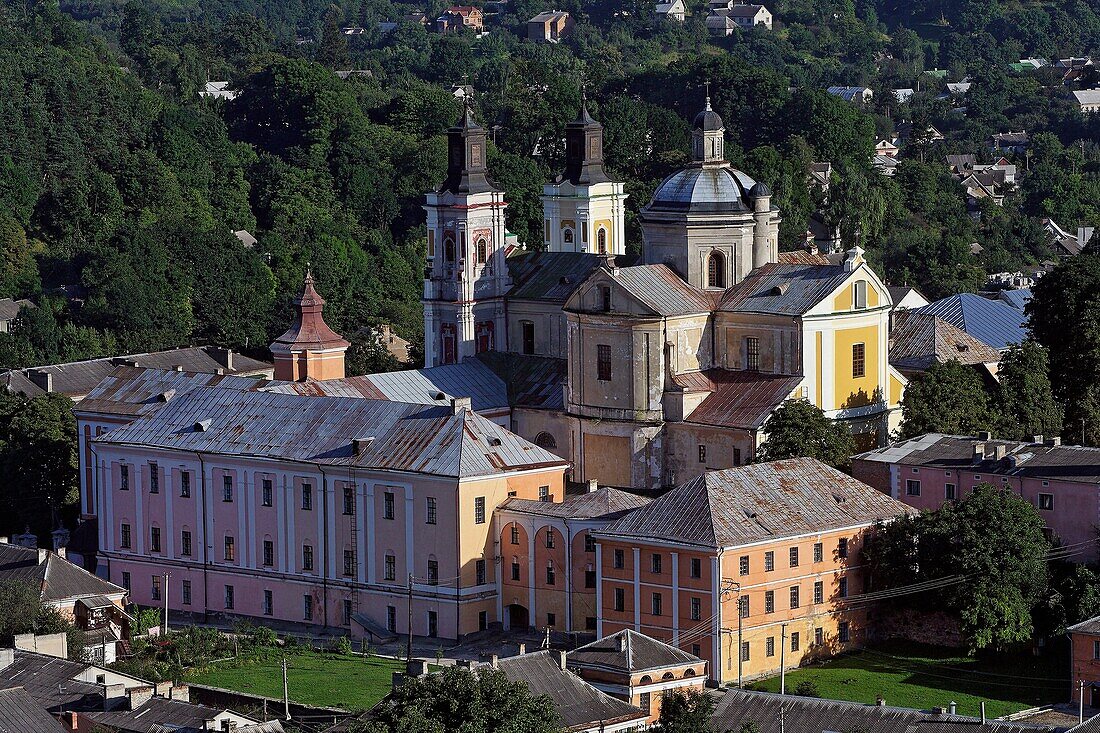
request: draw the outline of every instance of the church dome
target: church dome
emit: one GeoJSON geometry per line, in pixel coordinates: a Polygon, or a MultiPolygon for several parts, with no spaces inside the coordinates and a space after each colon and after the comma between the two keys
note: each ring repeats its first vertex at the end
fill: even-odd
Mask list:
{"type": "Polygon", "coordinates": [[[750,197],[753,198],[768,196],[769,198],[772,194],[770,188],[762,181],[756,183],[749,192],[750,197]]]}
{"type": "Polygon", "coordinates": [[[646,209],[654,211],[712,213],[731,212],[746,212],[752,210],[750,191],[758,184],[744,172],[722,164],[722,166],[694,166],[679,171],[666,178],[658,187],[646,209]]]}
{"type": "Polygon", "coordinates": [[[724,124],[722,119],[719,114],[712,109],[708,98],[704,109],[698,113],[693,122],[693,129],[707,131],[715,131],[724,129],[724,124]]]}

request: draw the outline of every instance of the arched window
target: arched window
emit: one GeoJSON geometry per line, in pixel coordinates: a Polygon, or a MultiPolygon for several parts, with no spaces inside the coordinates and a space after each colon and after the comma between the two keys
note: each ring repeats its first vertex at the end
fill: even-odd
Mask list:
{"type": "Polygon", "coordinates": [[[604,228],[600,228],[597,232],[597,253],[603,255],[608,253],[607,240],[607,230],[604,228]]]}
{"type": "Polygon", "coordinates": [[[709,255],[707,265],[707,285],[711,288],[725,288],[726,274],[725,257],[721,252],[715,251],[709,255]]]}
{"type": "Polygon", "coordinates": [[[669,680],[674,679],[674,674],[671,672],[667,672],[663,675],[662,679],[665,680],[669,680]]]}
{"type": "Polygon", "coordinates": [[[544,431],[537,434],[534,441],[537,446],[549,450],[553,450],[557,447],[555,438],[549,433],[544,431]]]}
{"type": "Polygon", "coordinates": [[[476,263],[480,265],[484,264],[487,259],[487,243],[485,237],[479,237],[476,242],[476,263]]]}
{"type": "Polygon", "coordinates": [[[444,257],[447,262],[455,262],[455,242],[453,236],[448,235],[445,239],[444,244],[444,257]]]}
{"type": "Polygon", "coordinates": [[[684,678],[687,678],[696,676],[696,672],[692,669],[690,668],[686,670],[684,674],[684,678]]]}
{"type": "Polygon", "coordinates": [[[563,242],[566,244],[573,244],[574,240],[574,234],[572,229],[567,228],[562,231],[563,242]]]}
{"type": "Polygon", "coordinates": [[[639,684],[642,685],[649,684],[652,682],[652,678],[648,675],[645,675],[640,679],[639,684]]]}

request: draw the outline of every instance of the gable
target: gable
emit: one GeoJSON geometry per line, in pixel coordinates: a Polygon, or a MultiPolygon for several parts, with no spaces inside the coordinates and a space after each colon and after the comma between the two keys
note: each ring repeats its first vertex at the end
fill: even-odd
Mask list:
{"type": "Polygon", "coordinates": [[[590,313],[609,313],[626,314],[650,317],[659,317],[658,313],[640,300],[618,282],[605,270],[601,269],[594,273],[567,300],[564,307],[567,311],[590,313]],[[604,309],[604,288],[610,289],[610,301],[611,307],[609,311],[604,309]]]}

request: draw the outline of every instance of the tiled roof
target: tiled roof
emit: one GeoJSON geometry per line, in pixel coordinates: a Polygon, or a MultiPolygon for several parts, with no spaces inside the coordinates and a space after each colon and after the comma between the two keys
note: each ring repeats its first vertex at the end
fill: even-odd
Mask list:
{"type": "Polygon", "coordinates": [[[1075,632],[1100,635],[1100,616],[1096,616],[1076,624],[1068,627],[1067,631],[1071,632],[1075,632]]]}
{"type": "Polygon", "coordinates": [[[593,254],[574,252],[521,252],[508,257],[506,261],[513,284],[508,297],[514,299],[550,300],[564,302],[572,293],[603,261],[603,257],[593,254]]]}
{"type": "Polygon", "coordinates": [[[684,374],[673,377],[673,381],[685,391],[703,390],[712,392],[685,418],[685,422],[722,427],[757,429],[761,427],[776,407],[789,397],[802,381],[800,376],[766,374],[761,372],[713,369],[703,372],[684,374]]]}
{"type": "Polygon", "coordinates": [[[471,410],[357,398],[304,396],[201,387],[174,399],[156,413],[113,430],[96,439],[99,443],[163,448],[220,454],[296,460],[320,464],[401,471],[462,478],[497,474],[508,470],[567,465],[561,458],[513,434],[471,410]],[[362,439],[371,439],[355,448],[354,441],[362,439]]]}
{"type": "Polygon", "coordinates": [[[21,687],[0,690],[0,729],[6,733],[62,733],[66,729],[44,709],[21,687]]]}
{"type": "Polygon", "coordinates": [[[831,265],[836,263],[831,260],[828,254],[820,253],[812,253],[805,250],[792,250],[794,251],[779,252],[778,259],[779,264],[796,265],[831,265]]]}
{"type": "Polygon", "coordinates": [[[719,309],[728,312],[747,312],[797,316],[807,312],[845,281],[851,274],[840,265],[798,264],[778,264],[772,263],[753,270],[745,280],[727,291],[720,301],[719,309]]]}
{"type": "Polygon", "coordinates": [[[115,366],[102,380],[74,409],[78,412],[88,412],[124,416],[140,416],[157,411],[171,400],[179,397],[194,389],[205,387],[218,387],[241,390],[257,389],[271,382],[255,378],[127,366],[115,366]]]}
{"type": "Polygon", "coordinates": [[[942,299],[916,310],[916,312],[936,315],[992,347],[1001,351],[1012,344],[1020,343],[1027,337],[1026,318],[1022,312],[1004,303],[987,299],[974,294],[962,293],[942,299]]]}
{"type": "Polygon", "coordinates": [[[39,562],[39,551],[10,544],[0,543],[0,580],[10,580],[28,583],[40,590],[43,602],[58,602],[86,597],[126,593],[123,588],[100,578],[51,552],[47,553],[43,561],[39,562]]]}
{"type": "Polygon", "coordinates": [[[568,654],[568,666],[595,668],[621,673],[631,673],[687,665],[694,665],[695,674],[702,677],[706,662],[698,657],[676,647],[630,629],[626,629],[580,647],[568,654]]]}
{"type": "Polygon", "coordinates": [[[902,310],[895,313],[893,329],[890,334],[889,358],[892,365],[903,370],[926,370],[934,364],[954,360],[966,365],[999,362],[1000,352],[935,315],[924,313],[920,309],[915,311],[902,310]]]}
{"type": "Polygon", "coordinates": [[[912,709],[862,704],[817,698],[729,689],[725,690],[712,715],[711,726],[715,731],[738,730],[743,724],[752,722],[761,733],[821,733],[825,731],[863,731],[867,733],[1011,733],[1052,733],[1056,728],[993,720],[983,723],[979,719],[964,716],[938,715],[912,709]]]}
{"type": "Polygon", "coordinates": [[[614,280],[634,297],[661,316],[675,316],[710,312],[714,306],[713,300],[708,294],[689,285],[667,266],[663,264],[649,264],[615,269],[612,273],[614,280]]]}
{"type": "Polygon", "coordinates": [[[556,517],[566,519],[614,519],[649,503],[651,499],[614,488],[606,487],[585,494],[567,497],[564,502],[546,502],[513,498],[507,499],[501,506],[501,511],[510,511],[547,517],[556,517]]]}
{"type": "Polygon", "coordinates": [[[584,730],[601,724],[608,725],[636,719],[640,725],[648,717],[643,711],[596,689],[568,670],[562,669],[554,653],[546,650],[499,660],[498,667],[509,680],[526,682],[533,695],[546,695],[551,698],[566,730],[584,730]]]}
{"type": "Polygon", "coordinates": [[[708,472],[683,484],[650,504],[613,523],[597,533],[637,541],[649,539],[667,540],[714,549],[733,547],[755,542],[872,523],[910,512],[910,508],[883,493],[812,458],[796,458],[708,472]]]}
{"type": "Polygon", "coordinates": [[[870,461],[961,470],[967,468],[981,474],[991,474],[1100,484],[1100,448],[1032,443],[991,439],[985,440],[967,436],[956,436],[931,433],[895,445],[857,455],[857,459],[870,461]],[[996,446],[1004,446],[1006,452],[1005,459],[995,460],[996,446]],[[975,445],[984,444],[983,459],[974,459],[975,445]]]}

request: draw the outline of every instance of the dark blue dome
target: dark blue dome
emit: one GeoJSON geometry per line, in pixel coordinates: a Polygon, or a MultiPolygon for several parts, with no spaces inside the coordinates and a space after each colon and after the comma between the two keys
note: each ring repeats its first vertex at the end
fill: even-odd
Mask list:
{"type": "Polygon", "coordinates": [[[647,208],[656,211],[692,212],[731,212],[752,211],[749,192],[759,184],[742,171],[724,165],[690,167],[672,174],[660,184],[647,208]]]}

